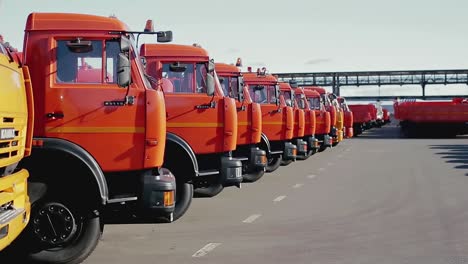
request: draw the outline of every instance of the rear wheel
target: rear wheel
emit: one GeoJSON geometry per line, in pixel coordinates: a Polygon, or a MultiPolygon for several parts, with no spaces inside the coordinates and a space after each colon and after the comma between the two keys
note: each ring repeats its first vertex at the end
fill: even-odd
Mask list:
{"type": "Polygon", "coordinates": [[[281,162],[281,166],[286,166],[292,163],[294,161],[292,160],[282,160],[281,162]]]}

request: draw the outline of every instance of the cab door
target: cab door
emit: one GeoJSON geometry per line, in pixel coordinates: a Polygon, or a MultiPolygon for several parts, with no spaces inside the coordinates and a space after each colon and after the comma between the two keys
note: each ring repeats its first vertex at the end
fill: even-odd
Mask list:
{"type": "Polygon", "coordinates": [[[138,68],[134,59],[131,66],[133,83],[127,88],[119,87],[117,83],[117,62],[120,51],[119,42],[115,40],[93,39],[82,38],[78,41],[90,44],[84,47],[74,45],[78,40],[74,39],[61,38],[51,41],[52,48],[51,69],[50,86],[46,86],[45,93],[44,116],[35,118],[43,118],[45,122],[45,135],[49,137],[66,139],[82,147],[96,159],[104,171],[124,170],[141,168],[143,164],[145,128],[145,106],[144,85],[141,78],[138,78],[138,68]],[[131,98],[131,102],[125,103],[126,98],[131,98]]]}
{"type": "Polygon", "coordinates": [[[206,63],[185,62],[175,61],[163,61],[159,65],[162,69],[160,78],[166,79],[163,83],[163,89],[165,94],[166,108],[167,132],[175,134],[188,142],[196,154],[201,154],[223,152],[224,138],[224,104],[223,97],[218,94],[211,96],[207,95],[206,84],[202,75],[206,75],[206,63]]]}

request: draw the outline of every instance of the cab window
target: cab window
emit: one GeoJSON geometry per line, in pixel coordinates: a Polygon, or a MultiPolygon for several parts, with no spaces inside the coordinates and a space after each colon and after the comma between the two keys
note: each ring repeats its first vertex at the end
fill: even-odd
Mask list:
{"type": "Polygon", "coordinates": [[[107,41],[95,40],[91,41],[91,47],[83,52],[83,50],[79,51],[68,47],[69,40],[59,40],[57,43],[56,61],[57,59],[56,83],[116,83],[117,74],[116,71],[117,58],[120,51],[119,45],[117,41],[107,41]]]}
{"type": "Polygon", "coordinates": [[[177,63],[177,67],[170,66],[176,64],[174,63],[163,63],[162,73],[162,77],[164,81],[169,83],[164,90],[165,92],[174,93],[194,93],[194,64],[189,64],[177,63]]]}

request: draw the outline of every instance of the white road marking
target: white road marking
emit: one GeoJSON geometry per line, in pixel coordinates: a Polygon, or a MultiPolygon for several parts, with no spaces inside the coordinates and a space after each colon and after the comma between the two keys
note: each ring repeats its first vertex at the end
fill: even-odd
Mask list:
{"type": "Polygon", "coordinates": [[[316,175],[308,175],[307,178],[312,179],[316,177],[316,175]]]}
{"type": "Polygon", "coordinates": [[[278,202],[284,199],[285,198],[287,197],[285,196],[280,196],[276,197],[273,201],[274,202],[278,202]]]}
{"type": "Polygon", "coordinates": [[[326,170],[324,169],[326,168],[320,168],[317,170],[322,171],[326,170]]]}
{"type": "Polygon", "coordinates": [[[253,222],[261,216],[261,214],[254,214],[250,216],[243,221],[243,223],[251,223],[253,222]]]}
{"type": "Polygon", "coordinates": [[[222,244],[220,243],[209,243],[202,248],[193,254],[192,257],[202,257],[206,255],[220,245],[222,244]]]}
{"type": "Polygon", "coordinates": [[[293,188],[299,188],[303,186],[303,184],[298,183],[294,185],[293,184],[293,188]]]}

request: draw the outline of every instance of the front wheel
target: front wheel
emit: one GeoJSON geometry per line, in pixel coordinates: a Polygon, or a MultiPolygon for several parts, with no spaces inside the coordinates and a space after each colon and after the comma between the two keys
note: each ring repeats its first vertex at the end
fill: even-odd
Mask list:
{"type": "Polygon", "coordinates": [[[292,163],[294,161],[292,160],[282,160],[281,162],[281,166],[286,166],[292,163]]]}
{"type": "Polygon", "coordinates": [[[194,192],[193,184],[186,182],[185,183],[182,179],[179,183],[176,177],[176,189],[175,206],[173,216],[173,221],[177,220],[178,219],[184,215],[190,206],[193,198],[194,192]]]}
{"type": "Polygon", "coordinates": [[[224,188],[222,184],[214,184],[210,186],[203,188],[197,188],[195,191],[195,193],[196,197],[213,197],[219,194],[224,188]]]}
{"type": "Polygon", "coordinates": [[[33,206],[29,225],[14,245],[11,253],[15,255],[19,253],[27,261],[35,263],[72,264],[82,263],[95,249],[102,234],[103,226],[101,219],[97,210],[86,210],[70,203],[51,201],[46,202],[40,202],[33,206]]]}
{"type": "Polygon", "coordinates": [[[268,163],[266,167],[266,172],[272,172],[279,168],[280,164],[281,166],[282,156],[280,155],[272,157],[270,157],[268,159],[268,163]]]}
{"type": "Polygon", "coordinates": [[[243,181],[246,182],[253,182],[257,181],[263,176],[265,171],[263,170],[260,170],[258,171],[249,172],[249,173],[243,175],[243,181]]]}

